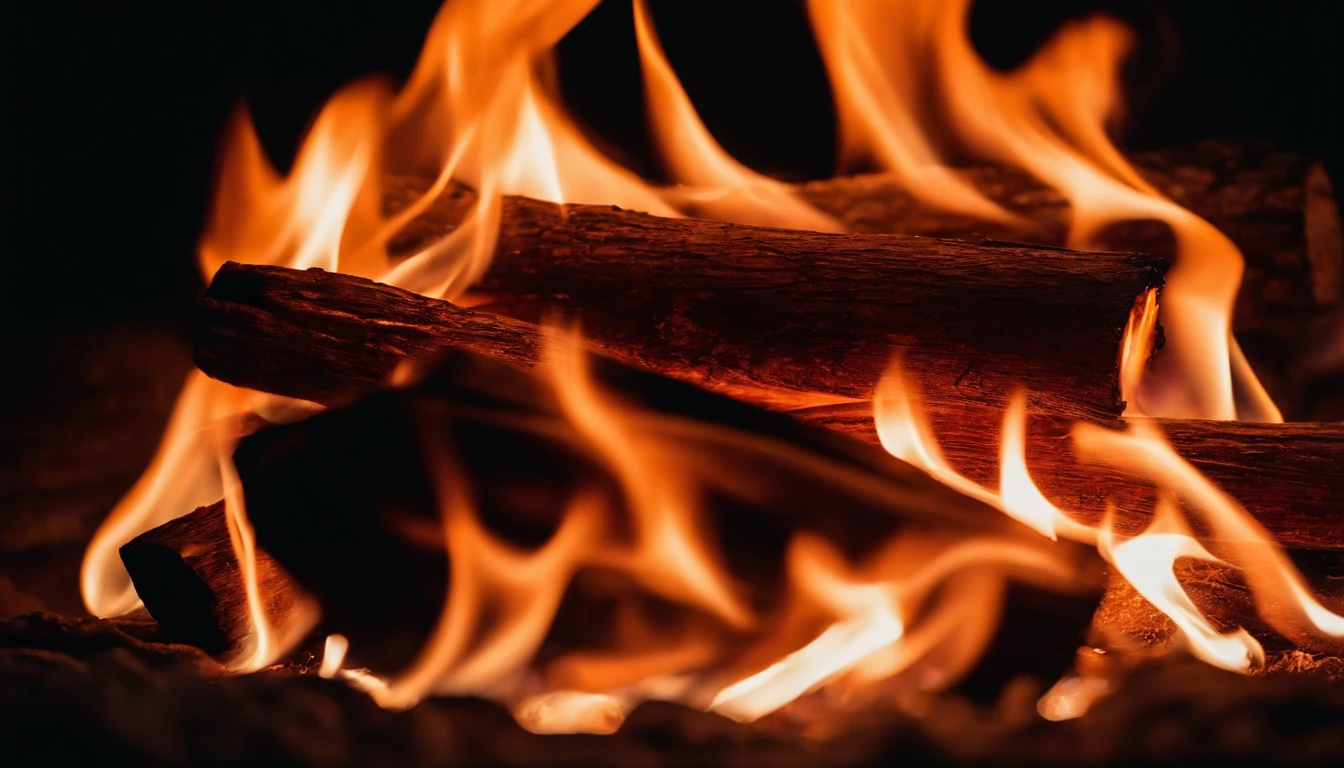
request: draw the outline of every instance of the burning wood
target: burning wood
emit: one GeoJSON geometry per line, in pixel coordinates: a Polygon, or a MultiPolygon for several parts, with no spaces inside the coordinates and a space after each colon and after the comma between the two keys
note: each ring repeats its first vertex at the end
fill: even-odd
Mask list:
{"type": "MultiPolygon", "coordinates": [[[[1344,545],[1344,521],[1337,513],[1344,480],[1344,423],[1290,423],[1270,424],[1174,419],[1140,419],[1159,426],[1178,452],[1221,488],[1249,508],[1281,544],[1290,549],[1340,550],[1344,545]]],[[[1117,531],[1134,535],[1148,525],[1156,499],[1153,486],[1139,478],[1104,467],[1085,465],[1076,458],[1071,436],[1073,420],[1047,416],[1032,416],[1027,427],[1026,460],[1033,477],[1048,498],[1058,500],[1077,518],[1092,525],[1100,522],[1110,504],[1117,531]]],[[[991,488],[997,483],[998,446],[959,418],[940,418],[935,414],[931,420],[942,451],[953,467],[977,483],[991,488]]],[[[791,412],[798,419],[877,443],[878,433],[870,404],[853,404],[804,409],[791,412]]]]}
{"type": "MultiPolygon", "coordinates": [[[[193,645],[221,657],[240,647],[253,631],[254,622],[244,577],[238,562],[222,500],[139,535],[120,548],[121,557],[147,610],[171,639],[193,645]]],[[[310,623],[305,614],[312,612],[311,599],[298,588],[282,567],[264,552],[256,552],[254,559],[259,594],[266,620],[275,626],[310,623]]]]}
{"type": "MultiPolygon", "coordinates": [[[[550,306],[576,310],[597,347],[649,369],[742,397],[792,407],[868,397],[893,353],[901,351],[930,383],[930,407],[934,412],[969,413],[966,404],[1002,404],[1023,381],[1033,382],[1033,406],[1047,412],[1097,419],[1119,415],[1116,351],[1136,298],[1161,281],[1151,262],[1123,254],[1096,254],[1060,259],[1056,252],[1047,268],[1030,251],[898,237],[832,241],[833,252],[828,265],[784,264],[729,255],[721,259],[690,256],[673,238],[674,231],[725,232],[723,224],[652,219],[641,215],[570,207],[556,242],[579,243],[585,230],[611,233],[602,221],[613,217],[628,227],[646,226],[674,277],[637,288],[646,260],[609,259],[561,273],[541,265],[547,258],[561,264],[564,255],[526,257],[518,249],[557,247],[501,240],[500,252],[517,270],[497,279],[520,291],[550,284],[569,298],[510,302],[509,312],[537,316],[550,306]],[[630,298],[609,302],[612,291],[630,298]]],[[[525,365],[534,361],[535,327],[339,274],[226,265],[216,276],[202,306],[195,357],[202,371],[233,384],[318,402],[328,402],[384,380],[401,361],[448,347],[483,351],[525,365]]],[[[809,239],[823,236],[741,228],[756,244],[730,246],[731,251],[789,252],[806,261],[809,239]]],[[[559,215],[553,206],[518,200],[517,207],[559,215]]]]}
{"type": "MultiPolygon", "coordinates": [[[[386,381],[400,364],[452,348],[486,353],[525,367],[536,364],[541,337],[536,327],[344,275],[231,265],[221,269],[204,299],[195,357],[203,370],[236,385],[323,403],[338,403],[386,381]]],[[[1340,468],[1344,466],[1344,429],[1336,425],[1282,424],[1162,420],[1178,451],[1255,512],[1281,543],[1292,548],[1338,548],[1344,529],[1333,524],[1340,468]]],[[[1097,523],[1108,501],[1115,503],[1117,529],[1130,534],[1144,528],[1156,500],[1150,485],[1103,468],[1081,466],[1067,447],[1073,419],[1044,416],[1030,420],[1027,463],[1048,497],[1068,501],[1068,508],[1086,522],[1097,523]]],[[[996,429],[1002,411],[959,402],[955,390],[930,411],[936,433],[954,467],[985,487],[994,487],[999,465],[998,446],[985,438],[986,428],[996,429]]],[[[793,411],[799,419],[876,442],[871,403],[864,402],[793,411]]],[[[704,374],[675,368],[663,371],[695,380],[704,374]]],[[[625,347],[607,348],[619,355],[625,347]]]]}
{"type": "MultiPolygon", "coordinates": [[[[955,585],[963,576],[997,597],[990,571],[1008,573],[1040,586],[1052,574],[1085,593],[1090,565],[1086,549],[1052,544],[1004,516],[859,443],[667,379],[598,359],[590,385],[573,362],[553,362],[552,381],[476,355],[451,355],[414,389],[368,397],[357,405],[247,437],[235,457],[258,542],[324,603],[326,626],[350,638],[352,657],[385,672],[405,667],[434,627],[476,620],[495,644],[518,649],[515,662],[492,658],[492,642],[456,650],[456,661],[421,682],[438,690],[503,685],[541,640],[547,686],[601,692],[641,685],[661,676],[692,674],[719,682],[746,677],[803,646],[830,622],[882,622],[870,613],[889,599],[910,638],[932,639],[921,627],[945,610],[961,616],[952,624],[967,643],[978,631],[970,618],[989,607],[955,585]],[[523,618],[542,604],[555,623],[523,618]],[[859,595],[873,590],[891,596],[874,603],[859,595]],[[489,619],[488,594],[505,613],[489,619]],[[482,666],[496,670],[484,679],[467,670],[482,666]],[[526,603],[510,610],[515,591],[526,603]]],[[[1062,624],[1045,634],[1067,647],[1071,598],[1056,603],[1062,624]]],[[[824,662],[841,663],[843,643],[824,662]]],[[[947,673],[964,662],[945,660],[947,673]]]]}
{"type": "MultiPolygon", "coordinates": [[[[570,685],[606,691],[589,676],[610,662],[589,669],[577,659],[621,638],[623,631],[596,618],[614,609],[611,621],[626,622],[628,609],[651,610],[671,627],[703,627],[709,636],[685,639],[695,648],[719,637],[697,664],[744,676],[767,646],[779,655],[807,642],[787,614],[801,609],[792,585],[801,552],[816,535],[846,560],[934,582],[939,562],[968,573],[1001,568],[1031,580],[1039,568],[1085,590],[1089,579],[1087,549],[1052,544],[991,509],[856,441],[607,360],[595,359],[594,377],[638,410],[620,411],[630,424],[632,450],[658,445],[650,488],[638,488],[600,457],[602,448],[539,378],[478,355],[456,353],[415,389],[367,397],[357,405],[288,426],[274,427],[245,439],[236,457],[258,543],[323,602],[324,626],[351,639],[352,659],[388,673],[407,666],[434,625],[447,595],[447,612],[471,611],[475,597],[444,581],[472,583],[467,560],[448,566],[442,544],[458,559],[473,547],[515,546],[548,563],[556,546],[579,548],[529,589],[553,585],[557,624],[550,630],[554,671],[570,685]],[[723,556],[722,564],[700,563],[707,574],[723,569],[733,597],[698,598],[687,584],[650,584],[640,562],[655,563],[680,534],[693,557],[723,556]],[[658,524],[674,539],[640,540],[654,521],[642,517],[674,499],[655,497],[668,482],[689,507],[664,510],[683,517],[658,524]],[[453,466],[425,466],[420,454],[426,439],[446,441],[453,466]],[[445,494],[475,511],[443,508],[445,494]],[[478,519],[483,528],[460,528],[462,514],[478,519]],[[565,581],[573,574],[576,585],[560,603],[565,581]],[[612,554],[633,545],[632,559],[612,554]]],[[[149,544],[169,539],[176,553],[190,540],[196,579],[214,596],[181,590],[161,598],[177,614],[219,606],[235,615],[213,614],[226,626],[246,624],[236,571],[194,565],[233,554],[222,531],[223,507],[215,504],[149,533],[122,549],[128,563],[149,544]]],[[[1022,611],[1052,606],[1059,624],[1044,663],[1070,657],[1078,634],[1067,626],[1079,607],[1090,616],[1088,597],[1017,601],[1022,611]]],[[[131,568],[138,588],[178,578],[164,569],[131,568]]],[[[908,622],[937,605],[932,591],[909,602],[908,622]]],[[[1036,624],[1029,643],[1009,633],[1002,642],[1040,646],[1043,640],[1036,624]]],[[[669,648],[629,647],[620,653],[671,653],[669,648]]],[[[293,588],[270,581],[278,594],[293,594],[293,588]]],[[[693,567],[678,560],[662,568],[693,567]]]]}
{"type": "Polygon", "coordinates": [[[611,730],[638,700],[669,699],[750,721],[825,685],[826,695],[947,686],[980,663],[999,679],[1071,656],[1098,551],[1209,663],[1246,673],[1264,651],[1256,638],[1201,612],[1248,605],[1228,598],[1203,607],[1179,583],[1177,561],[1221,559],[1237,569],[1265,626],[1305,650],[1344,637],[1344,618],[1317,597],[1274,537],[1299,549],[1341,547],[1338,528],[1315,517],[1333,504],[1341,435],[1334,429],[1171,419],[1282,421],[1231,329],[1246,247],[1253,270],[1241,306],[1278,334],[1277,320],[1339,300],[1338,218],[1316,171],[1254,155],[1219,155],[1212,181],[1194,183],[1180,158],[1155,177],[1138,172],[1104,135],[1129,31],[1105,17],[1072,22],[1016,73],[989,70],[965,39],[967,3],[807,4],[837,100],[842,154],[872,160],[901,183],[904,201],[861,179],[789,188],[732,160],[705,130],[661,50],[644,3],[635,3],[636,34],[656,142],[675,187],[652,187],[604,157],[561,110],[542,61],[583,7],[460,2],[444,7],[417,70],[395,98],[368,84],[340,91],[318,117],[287,177],[273,171],[246,120],[231,135],[201,258],[211,285],[201,314],[194,375],[154,468],[102,528],[85,562],[85,598],[104,615],[135,603],[109,553],[142,530],[121,552],[151,611],[213,648],[256,645],[234,669],[256,669],[281,657],[286,644],[267,641],[303,593],[322,603],[332,651],[323,674],[340,669],[339,647],[378,675],[344,669],[382,704],[399,708],[434,693],[473,693],[501,701],[538,731],[611,730]],[[849,227],[1009,235],[1073,247],[1140,245],[1165,257],[838,231],[849,227]],[[537,324],[554,316],[581,321],[589,346],[556,344],[537,324]],[[1130,416],[1163,416],[1176,450],[1135,417],[1118,433],[1122,388],[1130,416]],[[951,148],[1002,171],[952,171],[942,153],[951,148]],[[283,422],[238,441],[242,423],[265,415],[283,422]],[[785,409],[822,405],[793,419],[724,396],[785,409]],[[154,524],[223,495],[228,499],[156,529],[154,524]],[[839,433],[860,424],[887,452],[839,433]],[[990,640],[1000,605],[1009,639],[990,640]],[[1291,277],[1255,283],[1282,261],[1291,277]],[[873,216],[856,199],[895,204],[873,216]],[[423,379],[417,364],[448,353],[423,379]],[[996,664],[986,645],[1016,657],[996,664]],[[893,353],[916,375],[903,381],[893,353]],[[1155,333],[1160,286],[1163,336],[1155,333]]]}
{"type": "MultiPolygon", "coordinates": [[[[1210,140],[1190,146],[1134,153],[1128,157],[1143,178],[1160,192],[1215,225],[1239,247],[1247,263],[1233,316],[1233,327],[1240,333],[1268,332],[1277,338],[1298,332],[1302,325],[1329,307],[1344,302],[1344,244],[1341,240],[1340,216],[1324,166],[1317,160],[1254,141],[1210,140]]],[[[913,196],[896,176],[879,174],[814,181],[800,187],[803,198],[842,221],[850,232],[899,233],[937,237],[985,236],[1051,245],[1064,245],[1072,212],[1065,196],[1024,172],[991,165],[956,169],[957,177],[992,201],[1022,216],[1017,222],[995,222],[933,208],[913,196]]],[[[1167,227],[1159,222],[1118,222],[1101,233],[1099,246],[1113,250],[1175,257],[1176,246],[1167,227]]]]}
{"type": "MultiPolygon", "coordinates": [[[[492,263],[479,282],[478,291],[499,299],[483,309],[536,323],[560,312],[577,318],[592,341],[648,368],[731,392],[762,388],[866,399],[894,352],[900,352],[934,394],[929,404],[936,412],[962,401],[1000,405],[1022,380],[1036,381],[1033,405],[1041,410],[1084,419],[1119,415],[1115,351],[1136,299],[1162,284],[1163,260],[1118,253],[1067,253],[1006,244],[986,244],[898,236],[827,234],[658,217],[606,207],[550,204],[520,197],[505,197],[492,263]]],[[[448,195],[449,204],[421,213],[421,225],[440,237],[454,230],[461,196],[448,195]]]]}

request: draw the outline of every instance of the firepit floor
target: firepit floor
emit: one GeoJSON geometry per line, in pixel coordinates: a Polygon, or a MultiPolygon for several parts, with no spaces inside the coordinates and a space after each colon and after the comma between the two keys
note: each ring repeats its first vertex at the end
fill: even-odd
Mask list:
{"type": "MultiPolygon", "coordinates": [[[[433,699],[405,712],[387,712],[347,685],[284,667],[244,677],[226,677],[216,663],[194,648],[155,641],[153,623],[75,619],[35,613],[0,622],[0,724],[9,764],[81,764],[88,761],[149,765],[283,764],[300,766],[425,765],[673,766],[1048,765],[1188,764],[1213,760],[1287,765],[1344,764],[1344,686],[1319,673],[1244,677],[1214,669],[1185,656],[1171,656],[1136,668],[1116,693],[1078,720],[1052,724],[1033,715],[1039,685],[1012,685],[994,708],[977,708],[949,695],[926,699],[918,716],[897,709],[871,710],[845,724],[842,735],[820,742],[806,742],[778,724],[745,725],[675,705],[649,704],[638,708],[614,736],[539,736],[523,731],[501,707],[478,699],[433,699]]],[[[1307,658],[1294,658],[1280,664],[1314,666],[1307,658]]]]}

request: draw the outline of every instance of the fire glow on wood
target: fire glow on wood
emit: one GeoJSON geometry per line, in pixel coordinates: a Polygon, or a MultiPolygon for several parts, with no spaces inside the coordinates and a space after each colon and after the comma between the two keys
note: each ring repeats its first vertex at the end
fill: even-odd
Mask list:
{"type": "MultiPolygon", "coordinates": [[[[1207,616],[1178,580],[1178,561],[1192,558],[1236,569],[1249,589],[1242,598],[1270,630],[1306,651],[1336,647],[1344,619],[1319,601],[1278,542],[1284,534],[1182,457],[1182,442],[1289,432],[1230,331],[1244,261],[1232,239],[1154,185],[1113,146],[1104,130],[1121,106],[1116,75],[1130,45],[1130,30],[1104,16],[1068,24],[1017,72],[997,74],[978,59],[964,33],[968,2],[809,2],[810,17],[832,82],[845,162],[877,164],[922,209],[1046,246],[922,239],[904,234],[861,234],[820,183],[798,188],[758,175],[728,155],[707,130],[662,51],[647,8],[635,0],[635,28],[653,137],[674,186],[653,186],[605,157],[586,140],[553,94],[552,49],[595,3],[453,0],[439,12],[410,81],[397,93],[362,82],[338,91],[314,121],[288,177],[271,168],[245,113],[232,125],[199,263],[211,285],[202,310],[196,361],[153,464],[98,532],[83,562],[83,596],[93,614],[112,617],[144,604],[166,628],[194,626],[234,672],[274,665],[319,627],[328,635],[321,676],[346,678],[387,707],[408,707],[429,695],[476,694],[503,702],[534,732],[612,732],[639,701],[670,700],[750,721],[820,696],[832,712],[901,690],[945,690],[967,677],[1016,617],[1012,589],[1083,603],[1100,592],[1100,560],[1179,627],[1181,640],[1206,663],[1250,673],[1266,658],[1257,635],[1207,616]],[[953,160],[1019,172],[1066,201],[1062,232],[983,190],[953,160]],[[1170,260],[1110,252],[1127,223],[1154,220],[1170,227],[1170,260]],[[1032,461],[1031,430],[1052,422],[1082,471],[1032,461]],[[182,606],[183,594],[158,579],[200,578],[211,606],[182,606]],[[1123,496],[1083,509],[1098,477],[1113,477],[1123,496]]],[[[1098,685],[1057,686],[1041,712],[1081,715],[1098,685]]]]}

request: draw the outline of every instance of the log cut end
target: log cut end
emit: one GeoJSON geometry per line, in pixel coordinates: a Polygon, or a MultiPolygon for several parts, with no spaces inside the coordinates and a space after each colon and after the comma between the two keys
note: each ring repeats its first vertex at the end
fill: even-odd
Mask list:
{"type": "MultiPolygon", "coordinates": [[[[224,502],[220,500],[144,533],[122,546],[119,553],[142,602],[170,639],[199,647],[215,656],[237,649],[252,631],[245,586],[231,540],[224,502]]],[[[306,597],[280,565],[264,552],[258,552],[255,559],[258,585],[267,615],[273,626],[287,626],[290,617],[297,615],[306,597]]]]}

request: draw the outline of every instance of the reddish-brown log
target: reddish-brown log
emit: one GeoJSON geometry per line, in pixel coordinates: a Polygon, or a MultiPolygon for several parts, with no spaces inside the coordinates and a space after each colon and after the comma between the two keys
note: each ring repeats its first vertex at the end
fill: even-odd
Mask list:
{"type": "MultiPolygon", "coordinates": [[[[337,403],[382,382],[404,361],[427,357],[445,349],[466,349],[528,367],[536,363],[540,334],[534,326],[458,307],[358,278],[323,272],[229,265],[220,271],[203,304],[196,359],[206,373],[241,386],[324,403],[337,403]]],[[[1338,504],[1344,493],[1344,426],[1327,424],[1274,425],[1173,420],[1162,422],[1178,451],[1259,516],[1281,542],[1292,548],[1338,549],[1344,541],[1344,521],[1336,524],[1338,504]]],[[[1029,467],[1048,496],[1087,519],[1098,519],[1108,496],[1120,505],[1120,530],[1135,531],[1142,527],[1152,509],[1152,491],[1118,474],[1078,464],[1067,446],[1071,419],[1036,415],[1030,420],[1029,467]]],[[[992,486],[997,478],[997,437],[1002,410],[946,401],[931,413],[946,454],[968,476],[992,486]]],[[[793,411],[798,418],[871,441],[876,440],[870,404],[857,403],[793,411]]]]}
{"type": "MultiPolygon", "coordinates": [[[[524,293],[509,302],[508,312],[540,320],[546,308],[573,310],[594,346],[642,367],[747,399],[772,400],[791,406],[867,398],[894,354],[902,354],[929,390],[928,405],[935,411],[960,412],[967,403],[1000,406],[1023,382],[1032,382],[1034,410],[1100,420],[1120,413],[1116,351],[1136,297],[1161,283],[1160,267],[1140,257],[1121,254],[1034,253],[1023,249],[889,236],[818,235],[653,217],[598,207],[559,206],[508,197],[499,258],[486,285],[564,290],[564,297],[529,299],[524,293]],[[655,262],[666,271],[639,287],[655,262]]],[[[344,275],[227,265],[218,272],[202,304],[195,359],[204,372],[236,384],[323,402],[339,387],[382,380],[405,358],[455,345],[527,363],[534,327],[344,275]]]]}
{"type": "MultiPolygon", "coordinates": [[[[1344,423],[1292,423],[1274,424],[1168,419],[1155,420],[1178,453],[1248,509],[1282,545],[1291,549],[1344,551],[1344,515],[1338,513],[1344,504],[1344,423]]],[[[1072,420],[1033,415],[1028,422],[1027,463],[1033,478],[1047,498],[1086,522],[1099,523],[1108,502],[1116,506],[1116,529],[1127,534],[1139,533],[1149,520],[1157,497],[1151,486],[1116,470],[1077,461],[1071,446],[1072,420]]],[[[998,487],[998,433],[935,414],[932,426],[945,456],[963,474],[988,487],[998,487]]],[[[791,414],[806,422],[876,442],[877,436],[871,405],[857,404],[797,410],[791,414]]],[[[977,425],[989,420],[987,415],[969,422],[977,425]]]]}

